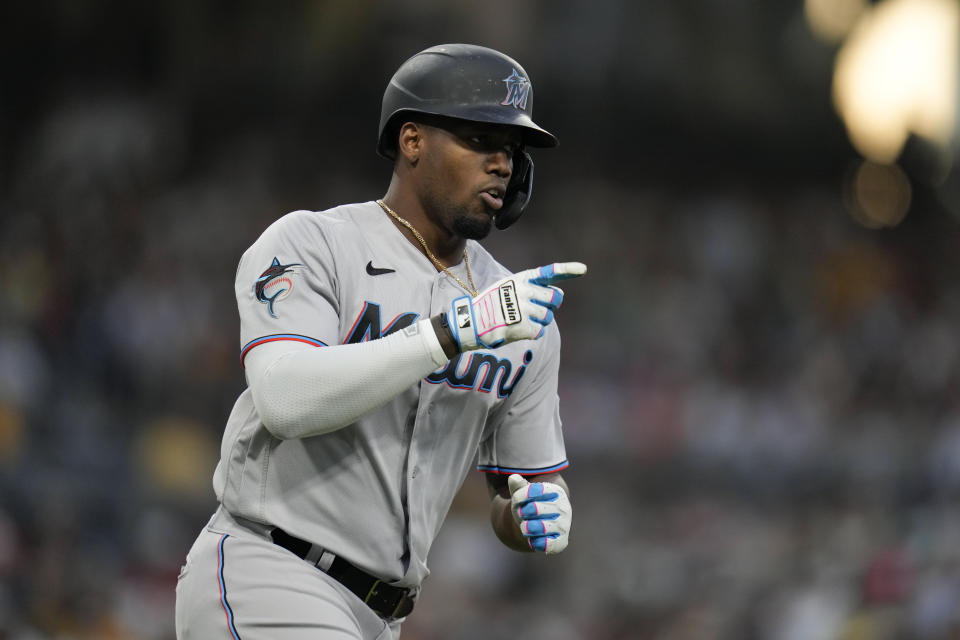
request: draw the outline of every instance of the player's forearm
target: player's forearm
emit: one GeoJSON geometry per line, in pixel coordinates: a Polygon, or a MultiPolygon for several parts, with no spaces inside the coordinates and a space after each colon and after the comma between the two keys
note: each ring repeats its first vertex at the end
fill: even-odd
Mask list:
{"type": "Polygon", "coordinates": [[[380,339],[361,343],[317,348],[268,342],[251,350],[246,359],[247,374],[255,406],[262,422],[271,433],[281,439],[302,438],[330,432],[351,424],[361,416],[381,406],[449,360],[426,320],[380,339]]]}

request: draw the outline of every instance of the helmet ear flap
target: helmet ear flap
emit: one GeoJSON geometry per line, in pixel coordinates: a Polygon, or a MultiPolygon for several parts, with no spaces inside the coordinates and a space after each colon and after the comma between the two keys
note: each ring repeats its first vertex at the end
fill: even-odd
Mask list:
{"type": "Polygon", "coordinates": [[[534,169],[532,158],[525,150],[519,149],[513,157],[513,172],[505,193],[503,206],[496,216],[494,221],[497,228],[503,230],[513,224],[520,216],[526,207],[532,193],[534,169]]]}

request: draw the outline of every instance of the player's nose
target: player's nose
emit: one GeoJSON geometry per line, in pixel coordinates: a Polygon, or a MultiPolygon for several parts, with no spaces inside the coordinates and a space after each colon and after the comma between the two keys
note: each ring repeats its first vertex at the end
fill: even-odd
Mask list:
{"type": "Polygon", "coordinates": [[[487,172],[497,175],[505,180],[508,180],[512,172],[513,163],[512,156],[507,149],[499,149],[488,153],[487,158],[487,172]]]}

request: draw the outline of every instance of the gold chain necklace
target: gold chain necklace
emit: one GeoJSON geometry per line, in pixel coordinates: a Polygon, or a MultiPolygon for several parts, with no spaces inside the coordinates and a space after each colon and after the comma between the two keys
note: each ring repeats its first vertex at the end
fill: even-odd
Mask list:
{"type": "Polygon", "coordinates": [[[469,282],[469,286],[455,275],[436,258],[429,248],[424,238],[408,221],[401,217],[395,212],[382,200],[379,199],[375,202],[387,213],[412,232],[423,248],[427,255],[437,268],[456,281],[462,288],[471,293],[473,297],[477,297],[479,293],[473,279],[466,248],[464,248],[463,255],[469,282]]]}

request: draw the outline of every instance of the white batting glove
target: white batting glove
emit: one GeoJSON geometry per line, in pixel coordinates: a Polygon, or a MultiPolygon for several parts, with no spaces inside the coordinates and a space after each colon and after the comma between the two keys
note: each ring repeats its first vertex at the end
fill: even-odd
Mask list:
{"type": "Polygon", "coordinates": [[[509,276],[499,281],[472,299],[466,295],[453,300],[451,309],[448,313],[448,323],[461,352],[484,348],[495,348],[503,344],[525,339],[537,339],[543,334],[545,327],[553,321],[554,313],[562,303],[563,293],[558,287],[550,286],[555,282],[580,276],[586,272],[587,266],[578,262],[557,263],[523,271],[509,276]]]}
{"type": "Polygon", "coordinates": [[[514,518],[528,542],[531,549],[550,555],[559,553],[566,548],[572,519],[572,507],[564,489],[557,484],[545,482],[541,483],[530,483],[518,474],[511,474],[508,479],[508,487],[511,494],[511,510],[514,518]]]}

